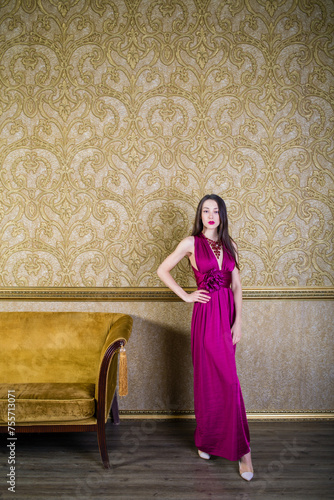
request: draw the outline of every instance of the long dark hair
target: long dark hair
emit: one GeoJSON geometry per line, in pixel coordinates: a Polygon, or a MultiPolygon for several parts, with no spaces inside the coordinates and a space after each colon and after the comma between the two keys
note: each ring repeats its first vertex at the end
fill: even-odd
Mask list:
{"type": "Polygon", "coordinates": [[[203,224],[201,216],[202,212],[203,205],[207,199],[216,201],[218,207],[220,220],[220,224],[217,228],[218,236],[218,241],[220,240],[222,242],[223,248],[234,260],[238,269],[240,269],[238,264],[237,257],[237,253],[233,244],[234,242],[228,231],[228,221],[226,205],[223,199],[219,196],[214,194],[206,195],[200,200],[197,209],[193,229],[192,236],[196,236],[202,233],[203,229],[203,224]]]}

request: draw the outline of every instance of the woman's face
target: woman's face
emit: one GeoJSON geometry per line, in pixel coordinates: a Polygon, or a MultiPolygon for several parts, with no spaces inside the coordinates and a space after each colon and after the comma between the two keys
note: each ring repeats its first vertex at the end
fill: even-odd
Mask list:
{"type": "Polygon", "coordinates": [[[218,227],[220,223],[219,211],[217,202],[214,200],[209,199],[204,202],[204,203],[202,207],[201,218],[202,218],[203,226],[208,229],[214,229],[218,227]]]}

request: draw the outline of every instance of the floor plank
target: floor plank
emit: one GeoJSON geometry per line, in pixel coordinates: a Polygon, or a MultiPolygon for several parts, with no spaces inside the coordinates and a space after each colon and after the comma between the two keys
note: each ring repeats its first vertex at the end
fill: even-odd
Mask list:
{"type": "Polygon", "coordinates": [[[111,465],[111,470],[104,470],[99,456],[95,433],[75,434],[18,434],[16,446],[16,494],[7,491],[6,475],[9,471],[7,460],[6,436],[1,436],[0,499],[31,500],[113,499],[146,500],[150,499],[167,500],[177,499],[182,500],[212,499],[233,500],[274,500],[283,498],[289,500],[334,500],[333,484],[334,456],[334,424],[329,422],[250,422],[251,441],[255,478],[249,483],[239,477],[237,463],[218,457],[213,457],[208,461],[199,458],[193,443],[194,420],[123,420],[119,426],[108,424],[107,439],[111,465]]]}

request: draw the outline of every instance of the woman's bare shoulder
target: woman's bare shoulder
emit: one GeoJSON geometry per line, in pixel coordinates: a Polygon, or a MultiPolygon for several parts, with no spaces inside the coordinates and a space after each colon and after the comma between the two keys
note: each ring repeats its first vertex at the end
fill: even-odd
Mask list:
{"type": "Polygon", "coordinates": [[[185,240],[181,240],[188,243],[186,244],[192,244],[193,246],[194,242],[194,238],[195,240],[194,236],[187,236],[187,237],[183,239],[185,240]]]}
{"type": "Polygon", "coordinates": [[[193,253],[194,247],[194,236],[189,236],[185,238],[179,243],[179,247],[188,252],[193,253]]]}

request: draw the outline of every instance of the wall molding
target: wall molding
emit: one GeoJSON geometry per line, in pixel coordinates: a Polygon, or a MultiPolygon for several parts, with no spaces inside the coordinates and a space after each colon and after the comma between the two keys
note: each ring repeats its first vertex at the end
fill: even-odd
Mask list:
{"type": "MultiPolygon", "coordinates": [[[[114,302],[123,301],[146,301],[173,302],[182,300],[167,288],[124,287],[120,288],[105,288],[99,287],[93,288],[81,287],[8,287],[6,288],[0,288],[0,300],[64,301],[110,301],[114,302]]],[[[334,300],[334,287],[322,288],[303,287],[299,288],[243,288],[243,296],[244,300],[290,299],[294,300],[298,299],[311,300],[334,300]]],[[[188,293],[196,289],[194,288],[184,288],[188,293]]]]}
{"type": "MultiPolygon", "coordinates": [[[[334,411],[324,411],[320,410],[306,411],[293,411],[282,410],[284,411],[266,412],[261,411],[257,412],[246,412],[248,421],[285,421],[298,420],[302,421],[315,420],[329,421],[334,420],[334,411]]],[[[130,411],[124,410],[119,412],[121,419],[195,419],[195,416],[192,410],[179,412],[163,411],[130,411]]]]}

